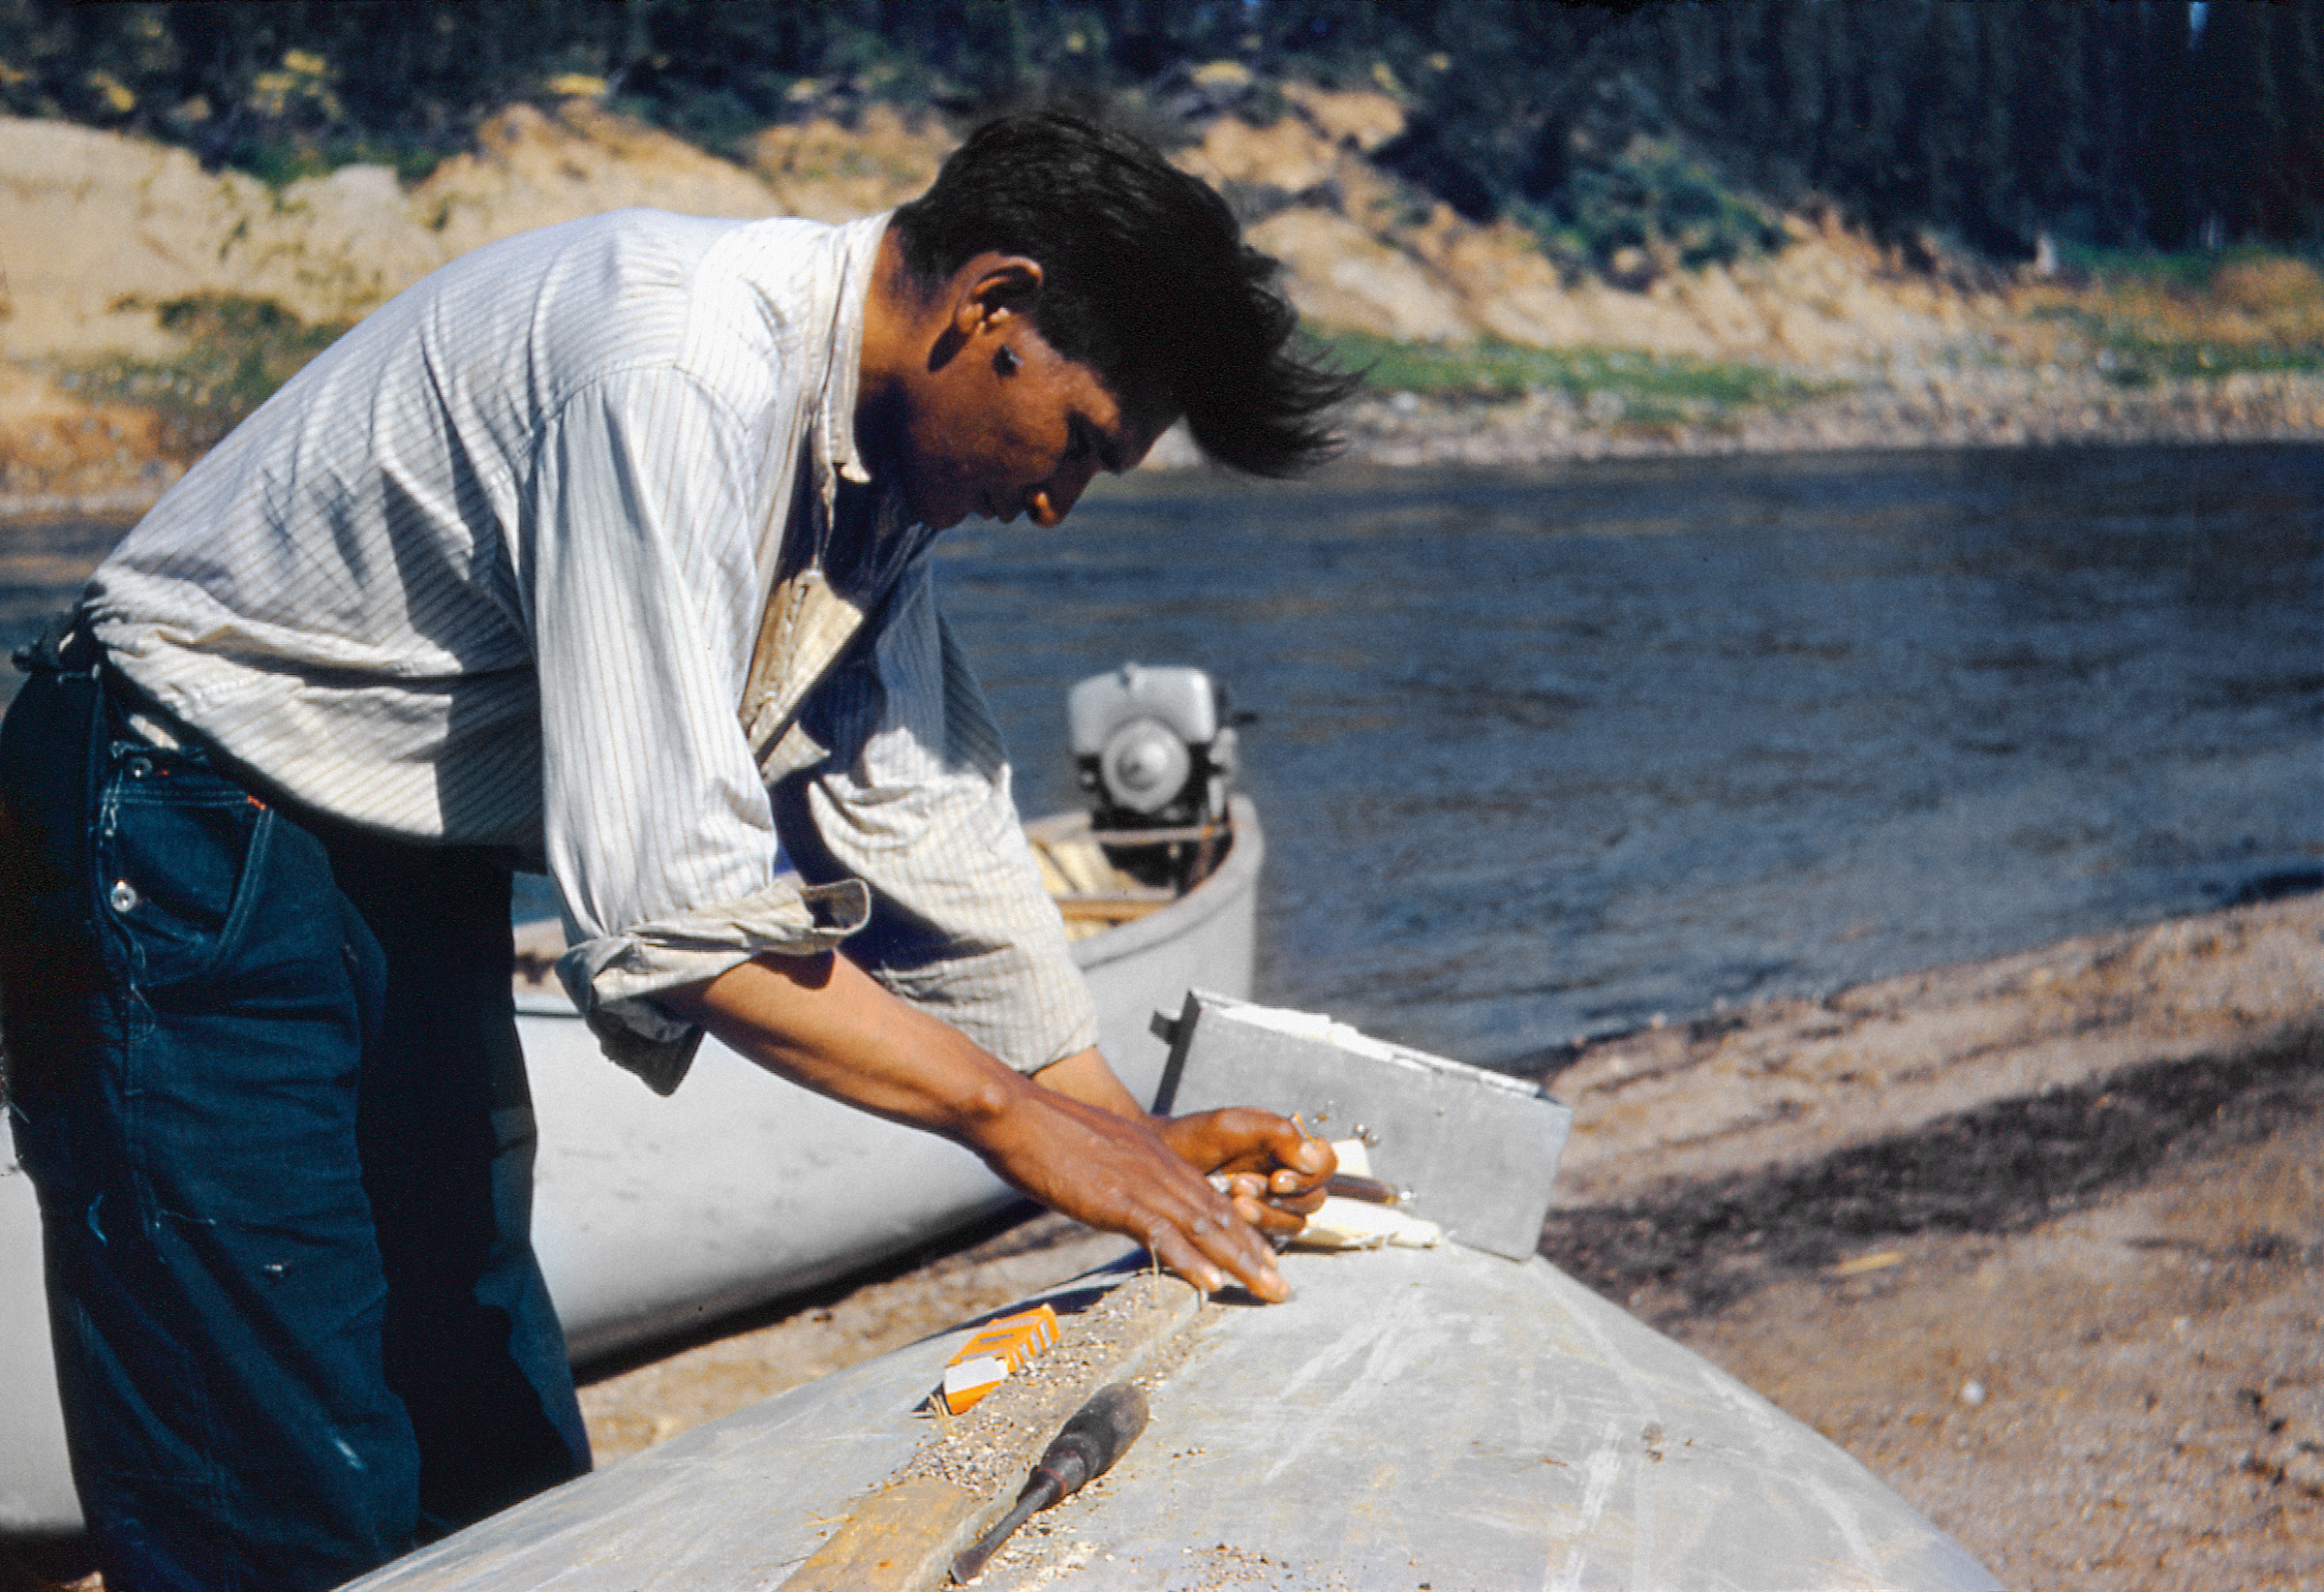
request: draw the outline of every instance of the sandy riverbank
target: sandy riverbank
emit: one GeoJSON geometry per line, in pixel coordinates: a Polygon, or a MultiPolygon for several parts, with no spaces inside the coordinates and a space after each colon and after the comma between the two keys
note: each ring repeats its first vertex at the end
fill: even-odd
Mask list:
{"type": "Polygon", "coordinates": [[[1555,392],[1498,402],[1371,396],[1351,406],[1346,426],[1351,459],[1380,466],[1522,465],[1614,457],[1697,456],[1882,449],[2324,441],[2324,376],[2296,373],[2244,374],[2214,382],[2170,382],[2131,393],[2095,377],[2041,377],[2036,371],[1998,370],[1881,376],[1842,394],[1779,410],[1746,410],[1714,423],[1664,420],[1636,423],[1592,416],[1586,405],[1555,392]]]}
{"type": "MultiPolygon", "coordinates": [[[[2178,382],[2130,396],[2096,382],[2074,383],[2061,392],[2021,372],[1881,384],[1777,412],[1746,412],[1714,424],[1662,421],[1633,425],[1592,418],[1584,407],[1556,394],[1494,401],[1370,395],[1352,403],[1345,416],[1346,461],[1370,467],[1519,466],[1603,459],[1930,448],[2324,442],[2324,376],[2289,374],[2240,376],[2217,383],[2178,382]]],[[[51,472],[17,471],[18,488],[0,488],[0,520],[141,513],[182,474],[192,460],[139,443],[156,425],[133,406],[54,406],[42,420],[48,436],[66,441],[46,450],[67,461],[51,472]]],[[[1149,469],[1204,468],[1190,442],[1176,433],[1159,444],[1149,469]]]]}

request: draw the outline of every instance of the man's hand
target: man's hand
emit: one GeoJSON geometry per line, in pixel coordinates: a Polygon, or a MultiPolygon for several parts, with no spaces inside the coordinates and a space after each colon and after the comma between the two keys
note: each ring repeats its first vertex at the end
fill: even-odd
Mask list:
{"type": "Polygon", "coordinates": [[[1158,1263],[1209,1293],[1224,1287],[1230,1274],[1261,1298],[1275,1302],[1290,1297],[1290,1289],[1273,1265],[1271,1249],[1228,1196],[1176,1149],[1144,1113],[1129,1118],[1045,1088],[1034,1089],[1046,1107],[1020,1111],[980,1151],[1002,1177],[1043,1204],[1094,1227],[1122,1234],[1144,1243],[1158,1263]]]}
{"type": "Polygon", "coordinates": [[[1336,1157],[1328,1142],[1305,1135],[1294,1121],[1267,1113],[1240,1107],[1163,1120],[1159,1129],[1165,1142],[1189,1163],[1226,1177],[1226,1190],[1238,1215],[1267,1234],[1286,1236],[1296,1235],[1325,1200],[1325,1183],[1337,1169],[1336,1157]]]}
{"type": "Polygon", "coordinates": [[[973,1149],[1005,1180],[1055,1210],[1147,1244],[1158,1262],[1208,1292],[1222,1288],[1230,1276],[1269,1301],[1290,1296],[1265,1240],[1205,1174],[1214,1169],[1257,1177],[1285,1132],[1296,1142],[1297,1129],[1213,1123],[1212,1118],[1244,1117],[1281,1123],[1265,1113],[1218,1113],[1155,1126],[1097,1060],[1127,1115],[1024,1078],[983,1051],[959,1031],[904,1003],[841,955],[810,958],[769,957],[741,964],[708,983],[662,994],[658,1001],[684,1020],[698,1023],[744,1056],[791,1081],[881,1116],[950,1137],[973,1149]]]}
{"type": "Polygon", "coordinates": [[[1324,1183],[1337,1168],[1330,1144],[1308,1136],[1291,1119],[1261,1111],[1238,1108],[1170,1118],[1148,1116],[1126,1090],[1096,1049],[1066,1057],[1032,1076],[1039,1085],[1122,1117],[1146,1122],[1190,1166],[1212,1177],[1213,1187],[1222,1184],[1239,1218],[1264,1233],[1288,1237],[1299,1232],[1324,1199],[1324,1183]]]}

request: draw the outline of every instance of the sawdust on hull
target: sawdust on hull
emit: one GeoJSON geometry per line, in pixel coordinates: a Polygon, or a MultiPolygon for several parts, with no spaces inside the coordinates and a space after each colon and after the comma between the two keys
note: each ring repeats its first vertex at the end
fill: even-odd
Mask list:
{"type": "Polygon", "coordinates": [[[1062,1320],[1062,1336],[961,1417],[947,1417],[931,1409],[932,1428],[899,1481],[933,1476],[987,1497],[1022,1482],[1041,1453],[1087,1394],[1106,1380],[1137,1380],[1148,1387],[1182,1356],[1192,1321],[1170,1327],[1190,1290],[1175,1278],[1149,1275],[1093,1280],[1087,1297],[1055,1301],[1062,1320]]]}

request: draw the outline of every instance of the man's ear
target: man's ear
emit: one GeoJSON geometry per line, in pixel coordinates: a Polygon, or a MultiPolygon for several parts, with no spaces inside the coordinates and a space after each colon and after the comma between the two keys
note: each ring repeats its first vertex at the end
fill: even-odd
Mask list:
{"type": "Polygon", "coordinates": [[[1041,263],[1027,257],[994,254],[979,256],[964,267],[950,329],[966,339],[1011,319],[1029,315],[1040,294],[1044,279],[1041,263]]]}

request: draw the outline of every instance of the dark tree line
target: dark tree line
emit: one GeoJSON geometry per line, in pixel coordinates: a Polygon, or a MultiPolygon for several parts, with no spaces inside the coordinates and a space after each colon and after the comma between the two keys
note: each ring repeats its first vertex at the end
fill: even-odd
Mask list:
{"type": "Polygon", "coordinates": [[[1474,216],[1526,201],[1566,210],[1639,147],[1693,149],[1733,182],[1782,204],[1818,193],[1890,234],[1935,228],[1995,254],[2024,254],[2042,230],[2099,244],[2176,248],[2208,241],[2312,242],[2324,237],[2324,0],[2221,0],[2209,6],[2198,32],[2181,0],[1722,0],[1717,4],[1653,4],[1618,11],[1535,6],[1524,0],[1378,1],[1362,9],[1372,28],[1428,34],[1446,70],[1426,77],[1415,132],[1393,155],[1405,168],[1474,216]]]}
{"type": "Polygon", "coordinates": [[[882,97],[961,117],[1043,98],[1141,103],[1156,117],[1185,106],[1186,68],[1218,58],[1331,80],[1391,83],[1412,108],[1412,129],[1386,158],[1471,217],[1512,213],[1603,254],[1627,240],[1700,255],[1746,244],[1772,204],[1819,196],[1891,236],[1937,230],[1997,255],[2024,254],[2040,231],[2113,247],[2324,241],[2324,0],[1667,0],[1583,7],[1538,0],[481,0],[433,5],[339,0],[95,5],[0,0],[0,106],[137,129],[190,143],[207,159],[279,172],[285,163],[388,157],[414,168],[462,142],[482,115],[571,74],[604,79],[617,104],[716,145],[770,120],[882,97]]]}

